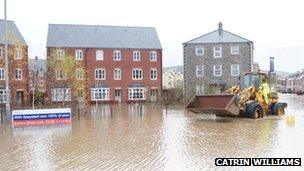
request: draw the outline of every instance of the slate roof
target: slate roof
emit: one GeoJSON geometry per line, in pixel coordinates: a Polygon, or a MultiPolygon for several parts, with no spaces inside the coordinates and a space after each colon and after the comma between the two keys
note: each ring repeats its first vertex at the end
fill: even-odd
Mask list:
{"type": "Polygon", "coordinates": [[[151,27],[139,27],[117,26],[111,26],[89,25],[78,25],[56,24],[49,24],[48,33],[47,43],[47,47],[68,47],[91,48],[125,48],[148,49],[162,49],[161,44],[159,39],[155,28],[151,27]]]}
{"type": "Polygon", "coordinates": [[[184,44],[207,43],[233,43],[248,42],[252,43],[253,42],[249,40],[232,33],[222,29],[222,35],[220,35],[220,28],[216,30],[199,37],[184,43],[184,44]]]}
{"type": "MultiPolygon", "coordinates": [[[[27,46],[27,44],[17,27],[14,21],[7,20],[8,38],[8,44],[16,44],[17,42],[17,41],[22,45],[27,46]],[[16,37],[11,37],[14,36],[16,37]]],[[[4,20],[1,20],[0,18],[0,44],[4,44],[5,42],[5,26],[4,20]]]]}
{"type": "Polygon", "coordinates": [[[34,69],[39,70],[44,70],[42,71],[47,72],[47,67],[46,60],[44,59],[29,59],[28,62],[28,69],[31,70],[36,70],[34,69]],[[36,65],[36,69],[35,67],[36,65]]]}

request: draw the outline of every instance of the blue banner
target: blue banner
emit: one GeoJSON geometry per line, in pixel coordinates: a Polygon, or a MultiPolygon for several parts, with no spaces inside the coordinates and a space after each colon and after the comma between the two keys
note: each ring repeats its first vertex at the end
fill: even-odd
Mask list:
{"type": "Polygon", "coordinates": [[[52,119],[65,118],[69,118],[71,117],[70,113],[57,113],[53,114],[23,114],[17,115],[19,114],[13,115],[13,119],[14,121],[19,120],[27,120],[44,119],[52,119]]]}

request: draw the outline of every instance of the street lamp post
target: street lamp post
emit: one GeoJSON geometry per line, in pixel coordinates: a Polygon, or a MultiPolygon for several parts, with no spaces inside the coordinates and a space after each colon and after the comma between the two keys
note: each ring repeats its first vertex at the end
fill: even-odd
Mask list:
{"type": "Polygon", "coordinates": [[[5,40],[4,44],[5,48],[4,49],[5,65],[5,79],[6,95],[6,117],[7,117],[11,114],[10,103],[10,96],[9,81],[8,66],[8,46],[7,29],[7,0],[4,0],[4,18],[5,34],[5,40]]]}

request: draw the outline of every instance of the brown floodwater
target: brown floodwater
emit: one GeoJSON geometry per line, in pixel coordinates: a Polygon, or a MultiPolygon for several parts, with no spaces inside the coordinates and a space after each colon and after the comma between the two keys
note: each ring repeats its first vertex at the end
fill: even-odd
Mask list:
{"type": "MultiPolygon", "coordinates": [[[[282,117],[272,116],[256,120],[245,118],[217,118],[213,115],[198,115],[185,112],[183,106],[169,106],[167,112],[163,106],[157,105],[115,105],[111,107],[107,105],[92,106],[88,115],[73,118],[71,125],[64,125],[14,128],[9,124],[0,124],[0,170],[178,170],[200,170],[206,168],[215,168],[214,159],[218,157],[299,157],[304,158],[304,96],[290,95],[281,95],[281,100],[287,102],[289,106],[286,111],[286,115],[282,117]]],[[[219,167],[223,170],[228,168],[219,167]]]]}

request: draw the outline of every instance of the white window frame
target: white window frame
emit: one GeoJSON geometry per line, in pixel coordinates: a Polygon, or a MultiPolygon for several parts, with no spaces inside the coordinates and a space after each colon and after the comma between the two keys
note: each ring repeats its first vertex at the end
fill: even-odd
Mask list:
{"type": "Polygon", "coordinates": [[[16,68],[14,72],[15,76],[15,80],[22,80],[23,79],[22,70],[23,69],[17,68],[16,68]]]}
{"type": "Polygon", "coordinates": [[[75,72],[76,76],[76,79],[81,80],[85,79],[84,78],[84,70],[82,69],[76,69],[76,74],[75,72]]]}
{"type": "Polygon", "coordinates": [[[135,80],[143,80],[143,73],[142,69],[138,68],[134,68],[136,69],[132,69],[132,79],[135,80]],[[139,73],[134,73],[137,72],[139,73]],[[135,76],[138,75],[140,76],[135,76]]]}
{"type": "Polygon", "coordinates": [[[38,70],[38,76],[40,77],[44,77],[44,71],[40,70],[39,72],[38,70]]]}
{"type": "Polygon", "coordinates": [[[222,56],[222,46],[214,46],[213,49],[213,54],[214,58],[221,58],[222,56]],[[218,50],[216,49],[219,48],[218,50]]]}
{"type": "Polygon", "coordinates": [[[104,51],[102,50],[97,50],[96,53],[96,60],[99,61],[103,61],[104,59],[104,51]]]}
{"type": "Polygon", "coordinates": [[[6,91],[5,89],[4,89],[0,89],[0,103],[6,103],[7,98],[6,94],[7,96],[6,91]]]}
{"type": "Polygon", "coordinates": [[[121,61],[121,51],[119,50],[115,50],[113,53],[113,60],[116,61],[121,61]]]}
{"type": "Polygon", "coordinates": [[[141,60],[141,56],[140,51],[136,50],[137,51],[133,51],[133,61],[140,61],[141,60]]]}
{"type": "Polygon", "coordinates": [[[101,87],[99,88],[91,88],[91,101],[103,101],[110,100],[110,88],[105,87],[101,87]]]}
{"type": "Polygon", "coordinates": [[[71,101],[71,92],[70,88],[53,88],[55,89],[51,89],[52,96],[51,99],[53,101],[71,101]]]}
{"type": "Polygon", "coordinates": [[[63,49],[59,49],[56,51],[56,55],[57,59],[61,60],[65,54],[65,51],[63,49]]]}
{"type": "Polygon", "coordinates": [[[83,50],[79,49],[75,50],[75,60],[83,60],[84,59],[84,55],[83,50]]]}
{"type": "Polygon", "coordinates": [[[150,51],[150,61],[157,61],[157,52],[155,51],[150,51]]]}
{"type": "Polygon", "coordinates": [[[22,59],[22,51],[18,49],[15,51],[15,59],[20,60],[18,59],[22,59]]]}
{"type": "Polygon", "coordinates": [[[157,69],[150,69],[150,80],[157,80],[157,69]]]}
{"type": "Polygon", "coordinates": [[[62,70],[58,69],[56,69],[55,74],[56,80],[64,80],[65,79],[65,75],[62,70]]]}
{"type": "Polygon", "coordinates": [[[197,56],[203,56],[204,54],[204,47],[202,46],[197,46],[199,47],[195,47],[195,52],[197,56]],[[202,53],[197,53],[201,50],[202,53]]]}
{"type": "Polygon", "coordinates": [[[196,68],[196,76],[199,77],[203,77],[204,75],[204,69],[203,65],[197,65],[196,68]],[[201,74],[198,73],[201,72],[201,74]]]}
{"type": "Polygon", "coordinates": [[[236,55],[240,54],[239,53],[239,46],[231,46],[231,54],[236,55]]]}
{"type": "Polygon", "coordinates": [[[131,100],[146,100],[146,88],[140,87],[135,87],[133,88],[128,88],[128,99],[131,100]]]}
{"type": "Polygon", "coordinates": [[[102,68],[99,68],[95,69],[95,80],[106,80],[106,69],[102,68]]]}
{"type": "Polygon", "coordinates": [[[240,72],[240,69],[238,64],[235,64],[231,65],[231,75],[234,76],[239,76],[240,72]],[[234,74],[234,71],[237,71],[237,74],[234,74]],[[234,68],[235,67],[237,68],[234,68]]]}
{"type": "Polygon", "coordinates": [[[0,68],[0,80],[5,80],[5,69],[4,68],[0,68]]]}
{"type": "Polygon", "coordinates": [[[213,75],[216,76],[222,76],[222,65],[214,65],[213,68],[213,75]],[[219,71],[219,74],[217,74],[217,71],[219,71]],[[217,68],[218,67],[220,68],[217,68]]]}
{"type": "Polygon", "coordinates": [[[122,76],[121,69],[119,68],[115,68],[113,72],[114,72],[113,76],[114,74],[114,80],[121,80],[121,74],[122,76]]]}

